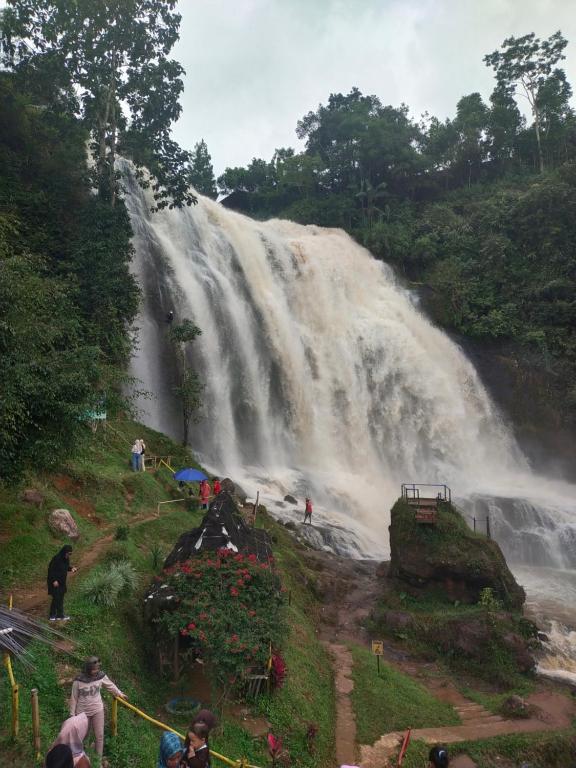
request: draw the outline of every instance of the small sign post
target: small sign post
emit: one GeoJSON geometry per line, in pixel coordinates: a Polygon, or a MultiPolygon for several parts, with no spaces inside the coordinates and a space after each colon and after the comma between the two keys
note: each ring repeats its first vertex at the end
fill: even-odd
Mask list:
{"type": "Polygon", "coordinates": [[[379,678],[380,676],[380,657],[384,655],[384,645],[382,640],[372,640],[371,644],[372,648],[372,653],[376,656],[377,662],[377,672],[379,678]]]}

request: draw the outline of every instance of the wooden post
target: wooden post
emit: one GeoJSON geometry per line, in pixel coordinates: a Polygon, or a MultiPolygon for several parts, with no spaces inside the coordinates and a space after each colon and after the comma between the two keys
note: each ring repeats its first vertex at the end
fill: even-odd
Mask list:
{"type": "Polygon", "coordinates": [[[380,656],[378,655],[376,656],[377,660],[377,676],[380,677],[380,656]]]}
{"type": "Polygon", "coordinates": [[[111,734],[113,737],[117,737],[118,727],[118,701],[115,696],[112,701],[111,716],[111,734]]]}
{"type": "Polygon", "coordinates": [[[12,689],[12,734],[13,738],[17,738],[19,734],[19,685],[15,684],[12,689]]]}
{"type": "Polygon", "coordinates": [[[255,527],[256,521],[257,512],[259,501],[259,490],[257,493],[256,501],[254,507],[253,523],[253,527],[255,527]]]}
{"type": "Polygon", "coordinates": [[[33,746],[37,761],[39,761],[41,756],[40,720],[38,694],[38,689],[34,688],[31,691],[32,728],[33,730],[33,746]]]}
{"type": "Polygon", "coordinates": [[[473,520],[473,529],[475,533],[476,531],[476,519],[474,515],[473,520]]]}
{"type": "Polygon", "coordinates": [[[486,521],[487,537],[490,538],[491,538],[490,519],[489,515],[487,515],[486,521]]]}

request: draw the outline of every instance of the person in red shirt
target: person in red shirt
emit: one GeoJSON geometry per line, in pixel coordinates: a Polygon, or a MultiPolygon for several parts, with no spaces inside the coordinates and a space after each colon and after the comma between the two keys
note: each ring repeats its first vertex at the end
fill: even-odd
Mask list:
{"type": "Polygon", "coordinates": [[[202,480],[200,484],[200,494],[201,508],[207,510],[209,505],[209,500],[211,492],[210,486],[207,480],[202,480]]]}
{"type": "Polygon", "coordinates": [[[216,476],[213,480],[213,492],[214,496],[217,496],[221,491],[221,485],[219,480],[216,476]]]}
{"type": "Polygon", "coordinates": [[[305,508],[304,525],[308,520],[308,524],[312,525],[311,524],[311,518],[313,509],[312,507],[312,503],[309,497],[306,497],[305,504],[305,508]]]}

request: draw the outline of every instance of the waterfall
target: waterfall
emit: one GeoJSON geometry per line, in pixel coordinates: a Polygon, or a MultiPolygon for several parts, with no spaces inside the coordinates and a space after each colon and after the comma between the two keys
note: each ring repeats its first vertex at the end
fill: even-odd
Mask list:
{"type": "Polygon", "coordinates": [[[358,556],[387,556],[389,510],[403,482],[448,483],[469,519],[490,516],[493,532],[511,562],[559,568],[576,568],[576,496],[574,487],[535,476],[469,360],[452,340],[431,324],[385,264],[379,262],[341,230],[299,225],[285,220],[254,221],[201,196],[196,207],[150,214],[150,198],[129,177],[127,200],[134,230],[135,270],[144,293],[140,329],[140,347],[133,363],[133,373],[156,398],[139,402],[146,423],[178,436],[181,425],[173,395],[174,373],[164,314],[173,309],[176,322],[187,316],[203,330],[190,347],[191,359],[205,386],[203,411],[191,437],[192,447],[210,469],[237,478],[250,494],[259,489],[275,515],[285,520],[300,520],[303,511],[281,501],[287,491],[301,499],[308,492],[315,502],[314,521],[330,529],[331,547],[358,556]]]}

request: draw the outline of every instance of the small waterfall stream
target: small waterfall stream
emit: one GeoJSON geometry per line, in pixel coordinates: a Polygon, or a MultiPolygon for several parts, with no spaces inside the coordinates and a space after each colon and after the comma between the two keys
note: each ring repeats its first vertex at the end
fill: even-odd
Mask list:
{"type": "Polygon", "coordinates": [[[236,478],[251,495],[258,488],[274,514],[284,520],[301,520],[302,510],[280,502],[286,493],[313,496],[316,524],[327,531],[324,544],[350,556],[387,557],[389,510],[403,482],[447,483],[466,514],[480,518],[490,515],[492,530],[513,568],[576,572],[576,487],[534,475],[469,361],[456,344],[429,322],[389,270],[340,230],[298,225],[288,221],[256,222],[203,197],[194,208],[149,214],[150,200],[129,177],[127,201],[135,233],[135,270],[144,293],[140,327],[140,347],[133,363],[133,373],[156,398],[139,402],[145,422],[176,436],[180,434],[178,410],[173,398],[174,370],[167,339],[166,312],[174,310],[176,322],[187,316],[203,330],[191,347],[190,356],[205,385],[203,413],[192,434],[192,447],[210,469],[236,478]]]}

